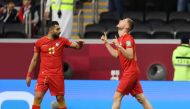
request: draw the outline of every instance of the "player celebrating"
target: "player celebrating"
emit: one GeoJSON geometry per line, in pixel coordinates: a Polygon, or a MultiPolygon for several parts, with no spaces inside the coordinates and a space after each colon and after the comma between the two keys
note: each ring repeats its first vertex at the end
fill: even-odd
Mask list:
{"type": "Polygon", "coordinates": [[[104,43],[106,47],[112,56],[116,58],[119,57],[122,69],[122,73],[119,84],[116,91],[114,95],[114,99],[112,107],[112,109],[120,109],[120,107],[121,101],[124,95],[128,95],[129,93],[137,99],[139,103],[141,103],[144,108],[145,109],[152,109],[152,107],[151,105],[144,95],[143,92],[140,82],[138,78],[139,69],[137,64],[137,60],[135,46],[135,42],[133,38],[129,33],[133,28],[133,21],[129,18],[125,18],[127,19],[120,20],[117,26],[118,30],[119,38],[113,39],[113,43],[116,47],[116,49],[113,48],[108,42],[106,32],[101,38],[101,39],[104,43]]]}
{"type": "Polygon", "coordinates": [[[45,36],[36,41],[34,49],[34,54],[29,67],[26,79],[27,86],[30,86],[32,72],[35,67],[39,57],[41,58],[40,69],[35,89],[34,102],[32,108],[33,109],[40,109],[40,105],[44,95],[48,89],[49,89],[52,96],[56,96],[56,99],[59,105],[59,109],[66,109],[66,105],[64,99],[64,78],[62,65],[62,61],[63,51],[64,47],[69,47],[79,49],[83,46],[83,41],[74,42],[70,42],[70,41],[63,37],[59,37],[61,30],[60,32],[60,27],[57,21],[51,21],[48,26],[48,34],[45,36]]]}

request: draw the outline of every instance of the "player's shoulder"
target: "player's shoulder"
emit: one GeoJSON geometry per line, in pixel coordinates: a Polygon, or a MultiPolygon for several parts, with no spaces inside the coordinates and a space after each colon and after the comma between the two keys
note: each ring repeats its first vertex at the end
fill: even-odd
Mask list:
{"type": "Polygon", "coordinates": [[[59,37],[59,39],[57,40],[64,42],[68,42],[69,40],[67,38],[63,37],[59,37]]]}
{"type": "Polygon", "coordinates": [[[63,37],[59,37],[59,40],[69,40],[67,38],[63,37]]]}
{"type": "Polygon", "coordinates": [[[47,39],[44,35],[43,37],[42,37],[38,39],[37,39],[35,43],[38,44],[39,44],[43,42],[47,39]]]}
{"type": "Polygon", "coordinates": [[[134,39],[132,35],[130,34],[128,34],[128,35],[130,39],[134,39]]]}
{"type": "Polygon", "coordinates": [[[36,40],[38,41],[42,41],[46,39],[46,36],[43,36],[38,39],[36,40]]]}
{"type": "Polygon", "coordinates": [[[126,34],[125,36],[125,40],[129,40],[133,41],[134,39],[132,35],[130,34],[126,34]]]}
{"type": "Polygon", "coordinates": [[[130,46],[135,44],[135,41],[132,35],[131,34],[127,34],[125,38],[125,41],[127,45],[131,45],[130,46]]]}

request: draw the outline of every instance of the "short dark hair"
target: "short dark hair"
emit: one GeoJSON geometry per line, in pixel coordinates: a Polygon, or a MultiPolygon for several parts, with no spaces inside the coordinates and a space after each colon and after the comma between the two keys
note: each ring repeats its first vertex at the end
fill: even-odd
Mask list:
{"type": "Polygon", "coordinates": [[[189,36],[184,36],[180,38],[181,42],[181,44],[189,44],[189,36]]]}
{"type": "Polygon", "coordinates": [[[60,24],[56,21],[49,21],[47,25],[48,29],[48,30],[52,27],[56,25],[58,25],[60,24]]]}
{"type": "Polygon", "coordinates": [[[16,4],[12,1],[14,0],[7,0],[6,3],[6,4],[10,4],[11,3],[16,4]]]}

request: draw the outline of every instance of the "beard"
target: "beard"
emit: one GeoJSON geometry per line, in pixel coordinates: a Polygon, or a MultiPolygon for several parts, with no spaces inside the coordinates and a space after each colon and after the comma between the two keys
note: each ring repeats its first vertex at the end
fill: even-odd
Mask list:
{"type": "Polygon", "coordinates": [[[55,39],[59,38],[60,33],[56,34],[55,32],[53,35],[52,33],[52,37],[55,39]]]}

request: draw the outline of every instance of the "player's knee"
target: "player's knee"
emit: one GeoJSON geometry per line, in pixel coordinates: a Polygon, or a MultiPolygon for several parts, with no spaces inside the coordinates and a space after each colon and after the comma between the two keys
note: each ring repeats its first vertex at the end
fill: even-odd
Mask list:
{"type": "Polygon", "coordinates": [[[40,103],[42,99],[42,97],[40,96],[35,96],[35,102],[36,102],[40,103]]]}
{"type": "Polygon", "coordinates": [[[118,95],[114,95],[114,101],[121,101],[122,97],[118,95]]]}
{"type": "Polygon", "coordinates": [[[142,104],[144,103],[146,99],[145,96],[136,96],[137,101],[142,104]]]}
{"type": "Polygon", "coordinates": [[[35,106],[36,105],[40,105],[42,100],[42,97],[40,96],[35,96],[34,101],[35,106]]]}

